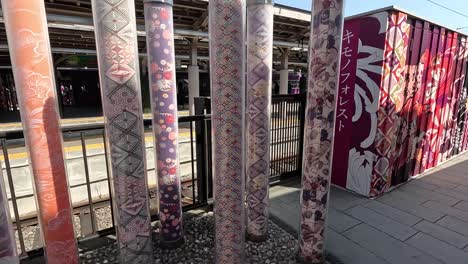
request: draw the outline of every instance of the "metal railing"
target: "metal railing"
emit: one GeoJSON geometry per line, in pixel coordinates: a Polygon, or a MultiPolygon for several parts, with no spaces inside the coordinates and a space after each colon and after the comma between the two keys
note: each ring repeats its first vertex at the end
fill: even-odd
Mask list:
{"type": "Polygon", "coordinates": [[[274,183],[282,179],[293,176],[298,176],[302,170],[303,140],[306,96],[298,94],[299,95],[274,95],[272,99],[271,128],[271,136],[270,155],[271,159],[270,172],[270,182],[274,183]]]}
{"type": "MultiPolygon", "coordinates": [[[[63,133],[70,193],[73,206],[76,238],[82,240],[109,234],[114,232],[114,225],[109,169],[110,165],[107,156],[108,151],[105,142],[104,126],[101,124],[63,128],[63,133]]],[[[0,145],[3,155],[4,178],[8,182],[10,207],[15,226],[18,249],[23,257],[29,256],[42,255],[42,246],[37,217],[37,212],[34,205],[29,211],[23,206],[35,204],[31,173],[26,155],[21,156],[19,164],[12,164],[12,157],[18,159],[18,152],[26,153],[22,131],[15,131],[0,134],[0,145]],[[31,192],[20,195],[17,186],[28,170],[31,192]]],[[[203,114],[179,118],[180,135],[179,140],[183,210],[190,210],[208,205],[212,197],[212,181],[211,116],[207,113],[210,109],[204,109],[203,114]]],[[[304,120],[305,96],[299,95],[273,96],[272,104],[271,149],[271,183],[276,183],[284,178],[298,176],[301,170],[304,120]]],[[[146,144],[150,205],[152,220],[157,220],[158,215],[156,176],[152,138],[151,120],[144,120],[144,126],[147,140],[146,144]]],[[[204,106],[209,106],[205,98],[204,106]]]]}

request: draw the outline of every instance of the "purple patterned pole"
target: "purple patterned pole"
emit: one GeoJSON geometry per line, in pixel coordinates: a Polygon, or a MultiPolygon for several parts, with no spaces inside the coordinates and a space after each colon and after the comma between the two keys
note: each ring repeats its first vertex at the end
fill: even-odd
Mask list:
{"type": "Polygon", "coordinates": [[[155,145],[159,193],[159,213],[161,225],[161,246],[167,248],[174,248],[184,243],[182,220],[182,212],[180,194],[180,180],[178,150],[178,121],[175,61],[172,0],[145,0],[145,14],[147,38],[147,48],[149,59],[149,73],[153,114],[154,147],[155,145]]]}
{"type": "Polygon", "coordinates": [[[11,223],[10,213],[8,205],[8,201],[4,184],[4,179],[2,173],[2,167],[0,162],[0,263],[10,263],[14,264],[19,263],[19,259],[17,255],[16,249],[16,245],[12,228],[11,223]]]}
{"type": "Polygon", "coordinates": [[[111,163],[112,191],[118,246],[120,251],[119,258],[120,263],[149,263],[153,262],[152,253],[152,246],[146,166],[144,134],[142,118],[142,107],[138,60],[136,23],[134,1],[130,0],[92,0],[93,14],[100,75],[102,102],[105,119],[106,137],[111,163]]]}
{"type": "Polygon", "coordinates": [[[270,122],[272,79],[273,29],[273,7],[272,0],[248,0],[247,5],[247,104],[248,111],[247,118],[247,148],[248,152],[247,163],[247,182],[246,186],[247,208],[246,214],[247,218],[247,237],[249,240],[259,242],[267,240],[268,232],[269,179],[270,159],[270,122]]]}
{"type": "Polygon", "coordinates": [[[244,143],[244,99],[245,90],[244,69],[245,61],[244,57],[245,33],[245,0],[211,0],[209,4],[209,21],[212,107],[212,120],[214,188],[215,240],[215,259],[216,263],[228,264],[233,263],[243,263],[244,255],[245,224],[244,217],[244,143]]]}
{"type": "Polygon", "coordinates": [[[324,256],[324,235],[326,223],[330,185],[331,160],[333,145],[334,125],[341,47],[341,38],[343,23],[343,0],[313,0],[309,58],[309,79],[306,111],[304,149],[301,202],[301,224],[299,242],[299,259],[305,263],[322,263],[324,256]]]}

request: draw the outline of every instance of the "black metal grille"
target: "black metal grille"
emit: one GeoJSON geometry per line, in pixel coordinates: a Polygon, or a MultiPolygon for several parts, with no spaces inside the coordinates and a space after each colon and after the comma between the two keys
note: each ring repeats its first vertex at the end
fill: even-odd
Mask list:
{"type": "MultiPolygon", "coordinates": [[[[75,220],[80,221],[80,230],[75,230],[76,235],[79,240],[107,234],[114,232],[114,224],[112,214],[112,198],[110,194],[109,165],[107,157],[104,128],[102,124],[63,129],[64,141],[65,146],[69,146],[73,141],[75,150],[73,156],[66,157],[67,163],[80,164],[78,170],[85,176],[78,182],[71,182],[68,190],[86,193],[81,199],[73,201],[75,220]],[[102,167],[100,172],[95,169],[96,164],[102,167]],[[97,189],[105,191],[96,193],[97,189]],[[103,224],[103,217],[107,219],[103,224]]],[[[182,175],[182,198],[184,210],[188,210],[206,206],[212,197],[211,128],[211,118],[209,114],[209,99],[205,98],[197,100],[204,105],[196,111],[201,115],[179,117],[179,124],[181,135],[179,142],[179,147],[181,151],[180,160],[182,175]]],[[[299,176],[302,164],[302,150],[305,102],[305,96],[299,95],[273,96],[272,103],[271,150],[271,183],[275,183],[287,177],[299,176]]],[[[21,131],[0,133],[0,145],[3,151],[5,175],[10,193],[9,201],[13,214],[17,236],[18,249],[23,257],[42,254],[41,243],[31,246],[23,231],[32,226],[37,226],[37,214],[20,215],[19,205],[27,199],[34,200],[34,194],[19,195],[15,187],[15,174],[12,167],[10,157],[10,151],[15,151],[19,148],[24,149],[24,139],[21,131]]],[[[157,206],[154,164],[148,167],[148,173],[150,180],[150,207],[153,220],[157,220],[157,206]]],[[[151,138],[151,120],[144,120],[146,137],[151,138]]],[[[153,147],[151,142],[147,142],[148,165],[151,163],[153,147]]],[[[69,177],[71,168],[67,165],[69,177]]]]}

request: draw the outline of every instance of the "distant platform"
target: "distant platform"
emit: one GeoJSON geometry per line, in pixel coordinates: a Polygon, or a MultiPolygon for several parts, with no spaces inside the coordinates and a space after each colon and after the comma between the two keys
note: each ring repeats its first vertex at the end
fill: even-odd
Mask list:
{"type": "MultiPolygon", "coordinates": [[[[78,126],[83,127],[95,125],[104,124],[104,119],[101,115],[100,117],[73,118],[61,119],[61,128],[72,128],[78,126]]],[[[0,123],[0,134],[7,132],[11,132],[22,131],[22,122],[9,122],[7,123],[0,123]]],[[[179,116],[188,116],[189,114],[188,110],[179,110],[179,116]]],[[[143,114],[144,119],[152,119],[152,114],[143,114]]]]}

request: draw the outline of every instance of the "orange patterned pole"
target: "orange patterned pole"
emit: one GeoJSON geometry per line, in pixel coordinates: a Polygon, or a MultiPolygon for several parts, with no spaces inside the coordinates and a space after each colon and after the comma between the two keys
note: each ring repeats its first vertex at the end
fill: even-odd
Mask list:
{"type": "Polygon", "coordinates": [[[38,216],[45,243],[45,254],[48,264],[71,264],[78,263],[77,247],[73,229],[69,194],[62,145],[62,135],[60,129],[52,61],[44,3],[42,0],[2,0],[2,4],[10,52],[25,138],[35,183],[34,185],[38,207],[38,216]]]}

